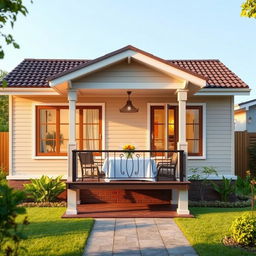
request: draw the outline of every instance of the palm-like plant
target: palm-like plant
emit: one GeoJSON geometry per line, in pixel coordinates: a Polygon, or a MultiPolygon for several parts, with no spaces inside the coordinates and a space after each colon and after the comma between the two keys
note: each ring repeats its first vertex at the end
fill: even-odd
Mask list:
{"type": "Polygon", "coordinates": [[[225,178],[223,175],[222,179],[222,183],[220,184],[219,184],[212,182],[212,185],[215,191],[220,195],[221,199],[221,201],[227,202],[229,198],[229,197],[235,190],[235,186],[236,185],[232,184],[232,179],[225,178]]]}
{"type": "Polygon", "coordinates": [[[27,184],[24,185],[26,193],[27,193],[28,197],[32,198],[37,202],[52,202],[56,200],[58,195],[64,191],[66,186],[64,182],[61,181],[62,177],[63,176],[59,176],[56,178],[51,178],[47,176],[43,175],[40,179],[31,179],[31,183],[27,184]]]}

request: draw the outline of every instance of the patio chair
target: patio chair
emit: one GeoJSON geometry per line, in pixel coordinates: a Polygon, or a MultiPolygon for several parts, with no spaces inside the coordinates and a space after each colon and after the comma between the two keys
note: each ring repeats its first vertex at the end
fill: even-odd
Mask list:
{"type": "Polygon", "coordinates": [[[174,152],[172,155],[171,159],[166,160],[159,162],[158,161],[157,168],[158,174],[157,176],[158,180],[165,179],[172,180],[176,180],[176,168],[178,160],[178,153],[174,152]]]}
{"type": "Polygon", "coordinates": [[[83,182],[84,178],[97,178],[98,180],[104,176],[104,173],[100,172],[99,167],[97,163],[95,163],[93,154],[91,153],[93,152],[79,152],[78,155],[81,167],[82,176],[82,180],[83,182]]]}

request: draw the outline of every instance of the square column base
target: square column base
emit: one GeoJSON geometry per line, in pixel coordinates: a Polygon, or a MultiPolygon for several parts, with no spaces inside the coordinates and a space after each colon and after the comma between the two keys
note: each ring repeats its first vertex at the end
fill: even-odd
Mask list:
{"type": "Polygon", "coordinates": [[[179,190],[178,193],[178,204],[177,213],[180,215],[189,215],[190,213],[189,209],[188,208],[188,190],[179,190]]]}
{"type": "Polygon", "coordinates": [[[66,215],[76,215],[77,213],[77,191],[75,190],[67,189],[67,206],[66,215]]]}

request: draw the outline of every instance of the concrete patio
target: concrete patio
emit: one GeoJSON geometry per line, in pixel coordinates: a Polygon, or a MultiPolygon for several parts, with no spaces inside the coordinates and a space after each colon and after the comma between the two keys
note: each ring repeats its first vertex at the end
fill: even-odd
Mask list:
{"type": "Polygon", "coordinates": [[[96,219],[95,222],[94,227],[88,240],[84,255],[85,256],[130,256],[135,256],[139,255],[146,256],[179,256],[195,256],[197,255],[195,251],[189,243],[181,231],[175,223],[173,219],[161,218],[126,218],[122,219],[96,219]]]}

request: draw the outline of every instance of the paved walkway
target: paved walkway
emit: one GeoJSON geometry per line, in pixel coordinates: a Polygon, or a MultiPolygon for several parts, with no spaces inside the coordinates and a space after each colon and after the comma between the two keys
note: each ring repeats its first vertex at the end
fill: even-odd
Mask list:
{"type": "Polygon", "coordinates": [[[126,219],[96,219],[94,226],[88,241],[84,256],[196,256],[196,253],[175,223],[173,219],[151,218],[132,218],[126,219]]]}

